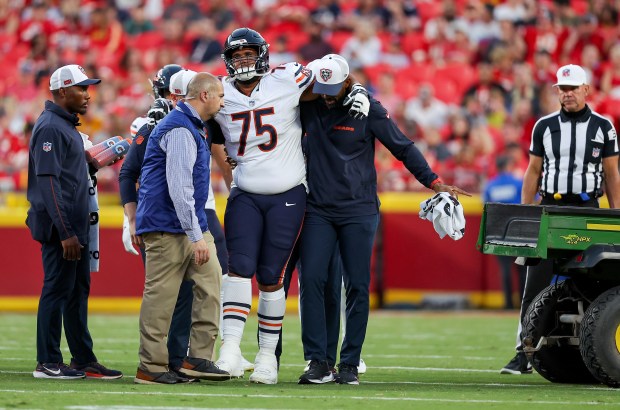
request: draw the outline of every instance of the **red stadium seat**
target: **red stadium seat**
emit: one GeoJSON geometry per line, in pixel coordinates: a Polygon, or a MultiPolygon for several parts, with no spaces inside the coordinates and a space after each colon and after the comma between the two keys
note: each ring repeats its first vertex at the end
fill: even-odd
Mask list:
{"type": "Polygon", "coordinates": [[[128,36],[128,42],[135,47],[143,50],[148,49],[154,49],[162,45],[163,41],[164,43],[163,36],[157,31],[150,31],[139,34],[135,36],[128,36]]]}
{"type": "Polygon", "coordinates": [[[443,10],[442,2],[434,0],[425,0],[417,2],[417,6],[418,14],[424,24],[429,20],[438,16],[442,14],[443,10]]]}
{"type": "Polygon", "coordinates": [[[435,68],[433,64],[429,63],[424,63],[416,64],[414,63],[407,67],[399,70],[397,76],[399,78],[407,78],[417,83],[426,82],[431,81],[435,76],[435,68]]]}
{"type": "Polygon", "coordinates": [[[426,50],[426,40],[423,33],[419,32],[411,32],[401,37],[401,48],[406,55],[411,56],[414,51],[421,50],[426,50]]]}
{"type": "Polygon", "coordinates": [[[589,2],[586,0],[570,0],[570,5],[576,16],[582,16],[587,13],[588,13],[589,6],[589,2]]]}
{"type": "Polygon", "coordinates": [[[292,52],[296,52],[303,46],[308,43],[309,37],[307,33],[300,32],[293,35],[288,35],[286,39],[287,41],[287,50],[292,52]]]}
{"type": "Polygon", "coordinates": [[[476,81],[477,75],[476,70],[468,64],[462,63],[451,63],[445,66],[437,68],[435,73],[435,77],[452,81],[458,88],[459,92],[463,92],[476,81]]]}
{"type": "Polygon", "coordinates": [[[607,97],[600,102],[597,108],[597,112],[603,115],[608,115],[613,117],[617,123],[620,119],[620,100],[612,97],[607,97]]]}
{"type": "Polygon", "coordinates": [[[380,63],[376,65],[364,67],[364,72],[368,78],[371,84],[376,85],[379,77],[382,73],[387,72],[393,72],[396,70],[388,64],[384,63],[380,63]]]}
{"type": "Polygon", "coordinates": [[[408,99],[417,95],[418,85],[419,87],[420,80],[414,76],[415,70],[405,69],[397,71],[394,77],[395,87],[396,93],[404,99],[408,99]]]}
{"type": "Polygon", "coordinates": [[[461,100],[461,95],[462,95],[454,81],[436,76],[430,83],[434,86],[434,93],[436,98],[446,103],[451,104],[459,104],[461,100]]]}
{"type": "Polygon", "coordinates": [[[342,49],[344,44],[352,35],[352,33],[348,31],[334,31],[331,35],[327,40],[332,47],[336,53],[340,53],[342,49]]]}

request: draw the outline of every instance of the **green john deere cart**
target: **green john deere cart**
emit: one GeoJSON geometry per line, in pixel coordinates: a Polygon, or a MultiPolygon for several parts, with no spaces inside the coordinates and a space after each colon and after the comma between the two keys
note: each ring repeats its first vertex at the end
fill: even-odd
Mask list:
{"type": "Polygon", "coordinates": [[[554,273],[562,278],[556,279],[533,300],[525,315],[521,337],[525,352],[536,371],[550,381],[561,383],[602,383],[614,387],[620,387],[620,210],[572,207],[521,205],[489,203],[484,207],[477,247],[483,253],[516,257],[517,263],[533,265],[544,259],[553,259],[554,273]]]}

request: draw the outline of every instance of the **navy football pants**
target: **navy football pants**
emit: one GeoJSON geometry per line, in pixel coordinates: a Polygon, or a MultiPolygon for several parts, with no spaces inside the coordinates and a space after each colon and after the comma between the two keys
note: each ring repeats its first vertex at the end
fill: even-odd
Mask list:
{"type": "Polygon", "coordinates": [[[328,360],[327,321],[329,316],[326,312],[325,302],[327,285],[334,282],[330,266],[336,243],[338,243],[343,266],[343,273],[346,291],[346,334],[340,353],[340,362],[358,366],[362,347],[365,337],[369,311],[370,264],[373,245],[379,218],[378,214],[348,217],[329,217],[307,212],[301,236],[300,251],[301,268],[300,275],[300,290],[302,329],[302,340],[304,347],[304,356],[306,360],[328,360]]]}
{"type": "Polygon", "coordinates": [[[88,300],[90,289],[90,272],[89,249],[88,245],[84,245],[81,254],[81,261],[69,261],[63,258],[63,249],[57,232],[54,228],[51,241],[42,243],[42,258],[44,274],[44,280],[38,308],[37,321],[37,362],[42,363],[58,363],[63,361],[60,345],[62,326],[64,325],[66,339],[73,359],[79,364],[84,364],[97,361],[93,351],[93,342],[87,326],[88,300]]]}

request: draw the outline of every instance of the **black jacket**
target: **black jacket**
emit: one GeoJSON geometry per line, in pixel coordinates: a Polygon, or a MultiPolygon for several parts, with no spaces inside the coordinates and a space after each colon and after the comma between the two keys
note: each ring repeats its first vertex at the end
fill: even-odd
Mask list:
{"type": "Polygon", "coordinates": [[[61,241],[76,234],[81,244],[88,243],[89,222],[88,191],[88,171],[82,138],[76,127],[79,122],[78,116],[69,113],[53,102],[46,100],[45,109],[35,123],[29,147],[28,183],[27,196],[30,206],[26,222],[34,239],[40,241],[49,241],[55,228],[61,241]]]}
{"type": "Polygon", "coordinates": [[[377,194],[377,177],[374,160],[375,154],[375,140],[377,139],[424,185],[428,187],[438,177],[430,168],[426,160],[414,144],[398,128],[387,112],[379,102],[370,97],[370,111],[368,117],[362,120],[353,119],[348,113],[348,107],[339,106],[329,110],[321,98],[301,104],[301,118],[305,133],[304,142],[308,172],[307,177],[309,192],[307,204],[307,211],[338,217],[359,216],[378,213],[379,205],[377,194]]]}

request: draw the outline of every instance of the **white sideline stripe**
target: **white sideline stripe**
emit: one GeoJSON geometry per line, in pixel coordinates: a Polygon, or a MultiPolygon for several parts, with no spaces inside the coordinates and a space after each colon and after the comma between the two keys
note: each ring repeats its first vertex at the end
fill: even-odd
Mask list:
{"type": "MultiPolygon", "coordinates": [[[[23,352],[25,350],[23,346],[7,347],[9,346],[0,346],[0,350],[7,351],[19,351],[23,352]]],[[[120,353],[118,349],[97,349],[97,353],[114,354],[120,353]]],[[[6,359],[1,359],[4,360],[6,359]]]]}
{"type": "MultiPolygon", "coordinates": [[[[552,388],[562,388],[564,384],[542,384],[498,383],[458,383],[458,386],[463,386],[474,387],[478,386],[483,387],[516,387],[539,388],[549,389],[552,388]]],[[[379,385],[383,384],[392,385],[410,385],[433,386],[454,386],[454,383],[438,382],[426,382],[404,381],[394,381],[390,382],[376,381],[371,381],[363,380],[363,384],[372,384],[379,385]]],[[[574,389],[579,390],[615,391],[619,389],[607,387],[591,385],[589,386],[574,386],[574,389]]],[[[0,374],[24,374],[31,375],[33,372],[9,371],[0,371],[0,374]]],[[[4,410],[1,407],[0,410],[4,410]]]]}
{"type": "MultiPolygon", "coordinates": [[[[485,373],[495,373],[499,374],[499,370],[487,369],[475,369],[453,368],[444,368],[422,367],[416,367],[394,366],[377,366],[373,365],[368,367],[372,369],[387,370],[396,370],[419,371],[434,371],[457,372],[462,372],[485,373]]],[[[304,364],[281,364],[280,367],[300,367],[304,364]]]]}
{"type": "MultiPolygon", "coordinates": [[[[125,405],[107,406],[68,406],[64,408],[74,410],[136,410],[145,409],[168,410],[178,410],[180,407],[164,407],[142,406],[131,406],[125,405]]],[[[214,410],[214,408],[192,407],[183,407],[184,410],[208,410],[206,409],[214,410]]],[[[217,408],[217,410],[247,410],[247,408],[217,408]]],[[[263,408],[253,408],[253,410],[267,410],[269,409],[263,408]]]]}
{"type": "MultiPolygon", "coordinates": [[[[604,403],[592,401],[583,401],[579,402],[571,401],[520,400],[506,400],[474,399],[467,400],[459,399],[426,398],[422,397],[372,397],[352,396],[334,395],[328,396],[312,395],[250,394],[243,394],[243,398],[266,399],[281,399],[330,400],[340,400],[344,399],[365,401],[369,400],[380,401],[400,401],[423,402],[467,403],[521,404],[528,405],[535,404],[552,405],[556,406],[561,405],[572,405],[611,406],[620,407],[620,402],[616,403],[604,403]]],[[[119,391],[115,392],[109,391],[98,391],[97,394],[118,395],[126,396],[129,395],[152,396],[216,397],[229,398],[239,398],[241,394],[194,393],[172,392],[132,391],[119,391]]],[[[88,394],[87,392],[71,390],[58,390],[54,391],[37,391],[36,394],[88,394]]],[[[0,392],[13,393],[33,394],[32,390],[18,390],[2,389],[0,392]]]]}
{"type": "MultiPolygon", "coordinates": [[[[381,370],[394,370],[417,371],[431,371],[454,372],[490,373],[499,373],[499,370],[489,369],[475,369],[453,368],[416,367],[396,366],[378,366],[372,365],[371,368],[381,370]]],[[[3,358],[2,361],[32,361],[32,358],[3,358]]],[[[282,363],[280,367],[290,367],[301,368],[305,365],[303,363],[295,364],[286,364],[282,363]]],[[[105,360],[105,363],[120,364],[127,364],[127,361],[109,360],[105,360]]],[[[0,373],[6,373],[6,372],[0,369],[0,373]]]]}
{"type": "MultiPolygon", "coordinates": [[[[463,383],[431,382],[399,381],[392,382],[374,381],[366,381],[361,376],[362,384],[374,384],[379,385],[383,384],[392,385],[411,385],[434,386],[446,386],[487,387],[499,387],[503,388],[510,387],[543,388],[547,390],[553,388],[563,388],[567,385],[560,383],[543,384],[509,383],[463,383]]],[[[618,389],[609,387],[594,385],[573,385],[574,390],[580,390],[613,391],[618,391],[618,389]]]]}
{"type": "Polygon", "coordinates": [[[363,354],[364,359],[368,357],[375,358],[404,358],[431,359],[449,359],[460,358],[470,360],[479,360],[492,361],[500,359],[498,358],[486,356],[484,357],[474,356],[451,356],[443,355],[445,356],[437,355],[407,355],[385,354],[363,354]]]}

